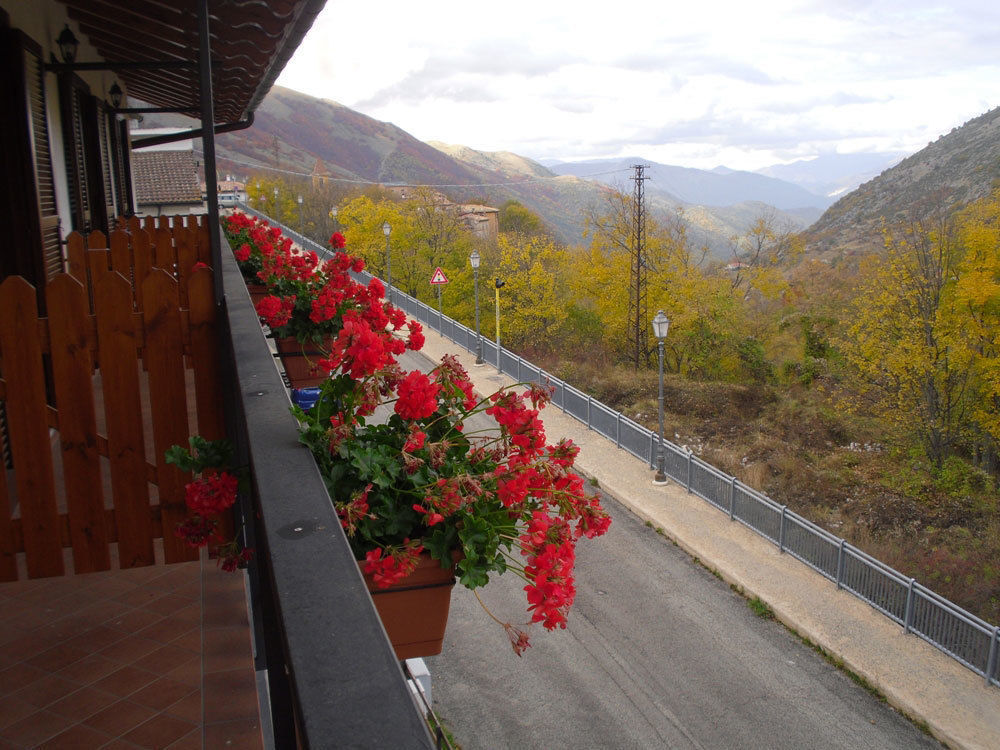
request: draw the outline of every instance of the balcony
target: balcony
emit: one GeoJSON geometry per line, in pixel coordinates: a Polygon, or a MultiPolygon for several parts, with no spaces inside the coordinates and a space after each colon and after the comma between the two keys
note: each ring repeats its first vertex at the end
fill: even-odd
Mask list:
{"type": "MultiPolygon", "coordinates": [[[[76,549],[70,554],[79,526],[68,509],[65,489],[56,494],[58,562],[49,554],[41,572],[38,553],[24,550],[32,513],[16,501],[16,471],[10,472],[12,551],[4,557],[16,563],[20,580],[0,584],[0,599],[13,614],[0,627],[0,668],[7,676],[0,694],[0,738],[14,746],[96,747],[119,738],[147,747],[326,747],[330,746],[433,747],[432,739],[378,618],[309,451],[300,446],[286,391],[235,263],[223,240],[223,303],[216,318],[217,372],[214,388],[224,403],[225,433],[250,471],[252,490],[239,510],[256,557],[245,573],[225,574],[206,558],[171,563],[169,506],[162,500],[152,516],[154,564],[119,569],[117,557],[125,540],[109,530],[110,570],[73,574],[76,549]]],[[[5,371],[1,394],[10,406],[13,389],[5,371]]],[[[200,403],[188,378],[188,404],[200,403]]],[[[115,528],[115,510],[107,507],[108,529],[115,528]]],[[[54,461],[57,485],[66,466],[54,461]]]]}

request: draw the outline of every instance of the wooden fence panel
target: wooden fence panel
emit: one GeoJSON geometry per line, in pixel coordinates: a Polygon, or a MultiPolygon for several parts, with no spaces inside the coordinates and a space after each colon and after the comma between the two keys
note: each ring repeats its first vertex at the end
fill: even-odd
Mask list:
{"type": "Polygon", "coordinates": [[[12,506],[7,479],[7,468],[4,462],[0,460],[0,581],[17,581],[16,548],[14,543],[11,519],[12,506]]]}
{"type": "Polygon", "coordinates": [[[153,254],[154,266],[165,270],[172,275],[177,261],[175,250],[173,244],[173,235],[169,228],[161,226],[154,231],[152,235],[154,249],[153,254]]]}
{"type": "Polygon", "coordinates": [[[177,304],[178,296],[177,282],[164,270],[156,269],[143,283],[145,341],[144,358],[149,375],[156,471],[163,531],[164,556],[167,563],[198,559],[198,550],[189,547],[173,533],[175,528],[187,516],[184,498],[184,486],[190,479],[189,475],[166,463],[164,454],[173,444],[187,445],[190,434],[186,401],[186,388],[183,365],[183,347],[180,311],[177,304]]]}
{"type": "Polygon", "coordinates": [[[199,219],[198,230],[198,259],[208,265],[212,265],[210,235],[208,216],[204,216],[199,219]]]}
{"type": "Polygon", "coordinates": [[[153,267],[153,256],[151,236],[147,231],[141,230],[132,234],[132,246],[134,265],[134,276],[133,280],[137,309],[142,309],[142,284],[151,272],[153,267]]]}
{"type": "Polygon", "coordinates": [[[197,249],[193,242],[192,232],[180,225],[176,230],[177,269],[177,277],[180,282],[179,288],[181,305],[185,308],[189,307],[188,298],[188,285],[193,266],[197,261],[197,249]]]}
{"type": "Polygon", "coordinates": [[[132,283],[134,279],[134,274],[130,234],[125,231],[114,231],[109,238],[112,270],[117,272],[132,283]]]}
{"type": "Polygon", "coordinates": [[[196,400],[198,419],[198,434],[210,440],[221,439],[225,434],[222,406],[223,397],[219,359],[220,348],[214,300],[213,271],[209,268],[200,268],[192,274],[189,284],[189,319],[192,361],[194,370],[196,400]]]}
{"type": "Polygon", "coordinates": [[[50,342],[67,510],[75,574],[110,569],[110,559],[100,463],[97,441],[96,412],[92,385],[93,369],[91,353],[97,342],[93,339],[86,293],[82,285],[69,274],[60,274],[47,285],[50,342]]]}
{"type": "Polygon", "coordinates": [[[86,286],[88,285],[87,259],[86,252],[86,240],[79,232],[73,231],[67,237],[67,265],[68,271],[77,281],[86,286]]]}
{"type": "Polygon", "coordinates": [[[28,574],[32,578],[64,574],[64,570],[49,431],[47,421],[47,406],[41,342],[39,335],[32,335],[39,331],[35,289],[22,277],[14,276],[6,279],[0,287],[0,348],[4,352],[3,371],[6,389],[6,408],[15,472],[15,480],[28,574]]]}
{"type": "Polygon", "coordinates": [[[152,235],[155,233],[157,227],[156,224],[156,218],[152,216],[144,216],[142,222],[142,229],[152,235]]]}
{"type": "Polygon", "coordinates": [[[108,451],[121,568],[154,564],[153,529],[148,498],[149,494],[143,432],[137,337],[132,310],[132,291],[126,279],[118,274],[110,273],[100,279],[94,291],[98,318],[98,336],[108,441],[108,451]]]}

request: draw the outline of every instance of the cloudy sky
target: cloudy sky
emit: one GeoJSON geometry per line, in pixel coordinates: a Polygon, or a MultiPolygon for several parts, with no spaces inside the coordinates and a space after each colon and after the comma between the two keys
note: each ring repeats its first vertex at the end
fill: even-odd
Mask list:
{"type": "Polygon", "coordinates": [[[967,120],[1000,105],[1000,8],[998,0],[916,0],[864,1],[632,0],[626,3],[586,0],[509,0],[488,5],[440,0],[431,3],[330,0],[277,83],[341,103],[379,120],[390,121],[420,139],[456,143],[487,151],[506,150],[534,158],[578,159],[629,156],[692,167],[752,169],[833,152],[914,151],[967,120]]]}

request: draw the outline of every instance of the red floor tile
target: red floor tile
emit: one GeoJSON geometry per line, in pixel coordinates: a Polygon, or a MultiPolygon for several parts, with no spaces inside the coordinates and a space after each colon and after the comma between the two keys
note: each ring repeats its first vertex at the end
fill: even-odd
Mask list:
{"type": "Polygon", "coordinates": [[[0,606],[11,613],[0,622],[0,750],[32,748],[166,748],[185,750],[207,747],[255,749],[261,747],[256,690],[242,576],[219,573],[212,561],[183,564],[0,584],[0,606]],[[203,699],[203,678],[207,688],[203,699]]]}
{"type": "Polygon", "coordinates": [[[191,630],[179,628],[177,622],[169,617],[163,617],[162,619],[144,628],[135,634],[140,637],[151,639],[163,644],[171,643],[191,630]]]}
{"type": "Polygon", "coordinates": [[[203,639],[205,651],[203,667],[206,672],[226,671],[239,668],[245,665],[247,654],[252,652],[248,629],[244,628],[216,628],[203,631],[203,639]]]}
{"type": "Polygon", "coordinates": [[[77,646],[72,646],[67,643],[63,643],[42,652],[26,660],[28,664],[47,672],[55,672],[88,656],[90,652],[77,646]]]}
{"type": "Polygon", "coordinates": [[[204,745],[204,750],[224,750],[232,748],[239,748],[243,750],[256,750],[262,747],[259,719],[244,719],[206,725],[204,745]]]}
{"type": "Polygon", "coordinates": [[[165,709],[165,712],[171,714],[198,724],[202,722],[203,717],[202,694],[200,689],[195,689],[183,698],[165,709]]]}
{"type": "Polygon", "coordinates": [[[179,610],[192,604],[192,600],[187,597],[179,596],[173,593],[168,593],[149,602],[143,606],[144,609],[166,616],[170,615],[179,610]]]}
{"type": "Polygon", "coordinates": [[[39,711],[4,729],[0,735],[5,739],[19,746],[32,748],[57,735],[77,722],[50,711],[39,711]]]}
{"type": "Polygon", "coordinates": [[[158,642],[148,639],[135,636],[127,636],[99,651],[100,655],[123,664],[131,664],[162,646],[158,642]]]}
{"type": "Polygon", "coordinates": [[[130,695],[128,699],[157,710],[162,711],[189,695],[199,692],[197,689],[166,677],[162,677],[130,695]]]}
{"type": "Polygon", "coordinates": [[[162,616],[148,610],[132,608],[122,605],[126,610],[105,621],[105,625],[124,634],[132,634],[162,620],[162,616]]]}
{"type": "Polygon", "coordinates": [[[93,687],[84,687],[49,705],[48,710],[78,721],[82,721],[117,702],[119,698],[113,694],[93,687]]]}
{"type": "Polygon", "coordinates": [[[196,653],[202,653],[203,644],[203,639],[202,630],[199,626],[191,629],[181,637],[171,642],[171,644],[196,653]]]}
{"type": "Polygon", "coordinates": [[[100,624],[99,626],[89,629],[66,641],[65,645],[83,649],[91,654],[97,652],[106,647],[122,639],[123,635],[120,631],[100,624]]]}
{"type": "Polygon", "coordinates": [[[157,712],[151,709],[124,699],[114,704],[86,719],[83,723],[90,727],[114,737],[122,736],[136,727],[152,718],[157,712]]]}
{"type": "Polygon", "coordinates": [[[184,684],[190,685],[192,687],[200,688],[202,684],[202,674],[201,659],[195,658],[182,664],[166,673],[168,677],[184,684]]]}
{"type": "Polygon", "coordinates": [[[44,708],[50,704],[65,697],[79,688],[78,684],[57,675],[47,674],[16,693],[14,695],[40,708],[44,708]]]}
{"type": "Polygon", "coordinates": [[[82,750],[86,748],[100,748],[113,738],[83,724],[77,724],[43,743],[37,750],[82,750]]]}
{"type": "Polygon", "coordinates": [[[93,654],[58,671],[58,675],[82,685],[91,684],[120,669],[122,665],[98,654],[93,654]]]}
{"type": "Polygon", "coordinates": [[[187,650],[171,644],[166,644],[141,658],[134,661],[134,666],[162,675],[167,673],[191,660],[198,658],[199,653],[187,650]]]}
{"type": "Polygon", "coordinates": [[[41,670],[26,664],[22,662],[18,662],[0,672],[0,696],[15,692],[29,685],[46,674],[41,670]]]}
{"type": "Polygon", "coordinates": [[[110,692],[119,697],[124,697],[144,687],[156,679],[157,675],[130,665],[126,665],[94,683],[94,687],[110,692]]]}
{"type": "Polygon", "coordinates": [[[203,730],[199,727],[178,740],[169,746],[166,750],[203,750],[203,730]]]}
{"type": "Polygon", "coordinates": [[[252,671],[242,669],[224,672],[206,673],[203,682],[205,723],[210,724],[217,722],[255,717],[259,715],[255,676],[252,671]]]}
{"type": "Polygon", "coordinates": [[[38,707],[16,696],[8,696],[0,700],[0,730],[18,722],[38,711],[38,707]]]}
{"type": "Polygon", "coordinates": [[[197,728],[190,722],[165,714],[159,714],[124,735],[122,739],[132,742],[144,748],[164,748],[197,728]]]}

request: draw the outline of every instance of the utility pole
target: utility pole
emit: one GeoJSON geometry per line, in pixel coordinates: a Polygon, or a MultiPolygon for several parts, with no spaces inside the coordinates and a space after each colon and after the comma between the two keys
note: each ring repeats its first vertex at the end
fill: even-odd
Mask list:
{"type": "Polygon", "coordinates": [[[643,175],[645,165],[637,164],[632,166],[634,173],[633,179],[635,183],[633,199],[632,223],[630,243],[631,269],[629,292],[628,323],[631,354],[635,367],[639,368],[649,354],[647,327],[648,313],[647,292],[646,231],[646,221],[644,201],[644,181],[649,178],[643,175]]]}

